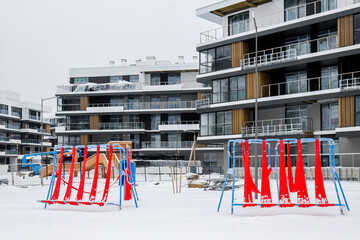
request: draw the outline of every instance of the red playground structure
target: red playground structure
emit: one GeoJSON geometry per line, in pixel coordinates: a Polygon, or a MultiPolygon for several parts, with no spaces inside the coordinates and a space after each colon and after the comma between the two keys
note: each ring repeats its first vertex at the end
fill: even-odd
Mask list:
{"type": "Polygon", "coordinates": [[[241,139],[233,140],[229,140],[228,145],[228,170],[226,176],[217,211],[219,212],[227,181],[230,174],[232,177],[232,191],[231,214],[233,214],[233,206],[252,207],[259,206],[263,208],[278,206],[282,208],[291,207],[300,207],[304,208],[313,207],[331,207],[336,206],[340,207],[341,214],[344,214],[344,207],[349,211],[349,207],[337,173],[335,167],[334,142],[331,138],[322,138],[318,139],[310,138],[302,139],[268,139],[264,140],[256,139],[245,140],[241,139]],[[315,202],[310,202],[307,186],[302,155],[302,143],[315,144],[315,202]],[[321,166],[320,147],[320,142],[326,142],[329,146],[329,153],[330,167],[333,181],[337,196],[338,203],[329,203],[325,190],[321,166]],[[241,148],[243,166],[244,170],[244,195],[242,203],[234,203],[235,170],[236,148],[241,148]],[[251,175],[249,150],[251,145],[262,145],[261,192],[256,186],[251,175]],[[270,161],[271,145],[275,146],[275,171],[277,190],[277,201],[275,202],[271,194],[270,183],[270,174],[272,170],[270,161]],[[295,175],[293,179],[290,155],[290,145],[296,145],[297,149],[297,157],[295,175]],[[253,193],[261,194],[259,203],[253,201],[253,193]],[[291,202],[290,195],[291,192],[296,193],[297,197],[296,203],[291,202]],[[287,150],[287,169],[285,158],[285,145],[287,150]],[[344,204],[340,201],[342,196],[344,204]],[[278,165],[278,155],[280,160],[278,165]],[[279,164],[279,170],[277,169],[279,164]]]}
{"type": "Polygon", "coordinates": [[[131,149],[127,143],[124,147],[120,144],[116,143],[114,144],[91,145],[85,146],[75,146],[55,147],[54,152],[54,168],[46,200],[40,200],[41,203],[45,203],[45,206],[54,204],[83,205],[98,205],[96,206],[113,205],[118,206],[121,210],[122,200],[129,200],[133,199],[136,207],[138,207],[137,203],[138,197],[135,185],[135,163],[131,162],[131,149]],[[80,167],[80,182],[78,188],[73,185],[74,173],[75,158],[76,158],[79,152],[83,152],[83,161],[80,167]],[[119,203],[113,203],[107,202],[110,187],[118,182],[120,190],[119,203]],[[99,166],[101,162],[107,171],[104,189],[98,192],[98,184],[99,166]],[[65,165],[63,161],[65,151],[70,151],[71,148],[71,159],[72,157],[68,180],[65,180],[65,175],[63,171],[63,164],[65,172],[65,165]],[[86,171],[90,167],[94,168],[94,176],[92,182],[90,191],[84,191],[86,171]],[[60,192],[61,182],[64,182],[67,186],[63,199],[60,199],[60,192]],[[111,184],[110,182],[112,173],[111,169],[118,169],[118,176],[111,184]],[[87,157],[89,149],[96,149],[96,155],[89,158],[87,157]],[[75,199],[71,201],[72,190],[78,191],[77,192],[75,199]],[[107,149],[107,155],[100,153],[100,149],[107,149]],[[101,199],[96,200],[98,193],[102,193],[101,199]],[[58,153],[58,149],[60,149],[59,160],[57,159],[58,153]],[[115,166],[111,166],[113,161],[115,166]],[[88,197],[83,196],[88,193],[88,197]]]}

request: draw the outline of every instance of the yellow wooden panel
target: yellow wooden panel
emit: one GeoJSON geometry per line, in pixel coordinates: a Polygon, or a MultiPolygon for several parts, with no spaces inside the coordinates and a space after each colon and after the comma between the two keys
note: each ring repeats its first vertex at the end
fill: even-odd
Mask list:
{"type": "Polygon", "coordinates": [[[83,145],[88,145],[89,143],[89,135],[80,135],[80,144],[83,145]]]}
{"type": "MultiPolygon", "coordinates": [[[[255,84],[256,74],[254,73],[248,73],[246,77],[246,87],[247,99],[251,99],[255,98],[255,84]]],[[[266,73],[262,72],[258,72],[258,81],[257,94],[258,98],[262,97],[261,92],[261,88],[263,85],[267,85],[270,84],[270,75],[266,73]]],[[[266,97],[268,93],[269,92],[264,92],[263,98],[264,97],[266,97]]]]}
{"type": "Polygon", "coordinates": [[[89,117],[89,121],[90,129],[99,129],[100,117],[101,116],[96,115],[92,115],[89,117]]]}
{"type": "Polygon", "coordinates": [[[233,130],[233,134],[241,134],[241,129],[246,121],[249,121],[249,117],[250,112],[249,109],[234,109],[232,110],[233,130]]]}
{"type": "Polygon", "coordinates": [[[339,127],[351,127],[355,125],[355,121],[354,96],[348,96],[350,97],[345,97],[339,98],[339,127]]]}
{"type": "Polygon", "coordinates": [[[81,96],[80,99],[80,110],[82,111],[86,111],[86,109],[89,103],[89,97],[85,96],[81,96]]]}
{"type": "Polygon", "coordinates": [[[240,67],[240,62],[242,58],[243,60],[243,55],[249,52],[249,48],[248,43],[244,42],[237,42],[232,44],[232,67],[240,67]]]}
{"type": "Polygon", "coordinates": [[[339,47],[343,47],[353,45],[353,15],[349,15],[340,18],[339,17],[337,21],[338,35],[338,45],[339,47]]]}

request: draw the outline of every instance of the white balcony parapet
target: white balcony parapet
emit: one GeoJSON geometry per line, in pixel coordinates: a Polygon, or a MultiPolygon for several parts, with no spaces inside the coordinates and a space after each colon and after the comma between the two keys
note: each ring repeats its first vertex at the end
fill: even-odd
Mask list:
{"type": "MultiPolygon", "coordinates": [[[[288,118],[270,119],[266,120],[258,121],[258,132],[259,136],[275,136],[285,134],[303,134],[307,132],[312,132],[312,119],[304,117],[297,117],[293,118],[288,118]]],[[[255,136],[255,121],[244,122],[244,127],[242,127],[242,134],[247,137],[255,136]]]]}
{"type": "MultiPolygon", "coordinates": [[[[317,1],[292,7],[273,13],[255,18],[257,25],[258,29],[264,28],[283,23],[288,22],[290,23],[297,20],[297,19],[309,17],[317,14],[327,12],[327,11],[339,9],[356,4],[359,1],[355,0],[345,0],[335,1],[335,5],[329,5],[324,4],[322,0],[317,1]]],[[[221,27],[203,32],[200,33],[200,42],[202,44],[218,40],[228,37],[241,34],[251,30],[255,30],[254,26],[250,25],[249,27],[249,19],[238,23],[232,24],[221,27]]]]}
{"type": "Polygon", "coordinates": [[[90,92],[119,91],[123,91],[136,90],[140,89],[140,84],[126,81],[120,81],[117,83],[113,83],[97,84],[93,83],[79,84],[75,84],[61,85],[57,87],[57,93],[61,93],[82,92],[90,92]]]}
{"type": "Polygon", "coordinates": [[[181,148],[192,148],[193,142],[194,141],[163,141],[159,142],[153,141],[144,141],[141,146],[146,149],[147,148],[174,148],[172,149],[181,148]]]}

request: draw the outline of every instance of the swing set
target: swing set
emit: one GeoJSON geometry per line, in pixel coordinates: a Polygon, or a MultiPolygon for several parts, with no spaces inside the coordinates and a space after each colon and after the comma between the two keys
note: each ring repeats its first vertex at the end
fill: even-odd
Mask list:
{"type": "Polygon", "coordinates": [[[120,144],[117,143],[113,144],[109,144],[81,146],[73,146],[55,147],[54,152],[54,168],[46,200],[41,200],[37,202],[45,203],[45,208],[49,205],[55,204],[82,205],[98,205],[96,206],[113,205],[118,206],[121,211],[122,201],[123,200],[127,201],[133,199],[136,207],[138,207],[138,197],[135,185],[135,164],[131,162],[131,149],[127,143],[124,147],[120,144]],[[79,186],[77,188],[73,186],[74,170],[74,162],[78,151],[83,151],[83,157],[82,168],[79,186]],[[98,192],[98,180],[100,160],[107,163],[106,171],[107,170],[104,190],[98,192]],[[72,159],[69,174],[67,182],[62,176],[64,152],[71,150],[71,155],[72,159]],[[94,177],[92,183],[90,192],[84,190],[87,165],[95,164],[94,177]],[[107,202],[110,187],[114,185],[117,181],[120,189],[119,203],[115,203],[107,202]],[[115,164],[118,162],[119,174],[114,182],[110,184],[112,164],[114,159],[115,164]],[[67,186],[63,200],[59,197],[61,182],[64,182],[67,186]],[[96,156],[92,159],[87,157],[89,149],[96,149],[96,156]],[[71,194],[73,189],[77,191],[77,194],[75,200],[71,200],[71,194]],[[108,157],[104,154],[100,154],[100,150],[105,148],[108,153],[108,157]],[[96,201],[96,194],[103,193],[100,201],[96,201]],[[60,151],[59,161],[58,163],[57,156],[59,149],[60,151]],[[89,195],[88,199],[84,197],[84,193],[89,195]]]}
{"type": "Polygon", "coordinates": [[[242,140],[244,139],[228,140],[228,169],[217,210],[219,213],[225,188],[229,175],[232,175],[232,190],[231,213],[232,215],[234,206],[251,207],[259,206],[263,208],[278,206],[282,208],[291,207],[299,207],[303,208],[312,207],[328,207],[339,206],[341,214],[344,214],[344,208],[350,210],[337,172],[335,167],[334,143],[333,139],[327,138],[313,139],[315,138],[304,138],[302,139],[268,139],[264,140],[258,139],[242,140]],[[315,143],[315,203],[311,203],[309,197],[307,189],[302,152],[302,143],[315,143]],[[329,146],[329,156],[331,172],[338,203],[329,203],[325,190],[321,166],[320,147],[320,142],[326,142],[329,146]],[[235,166],[236,148],[241,147],[243,165],[244,169],[244,197],[242,203],[234,203],[235,177],[235,166]],[[252,145],[262,145],[262,161],[261,184],[261,192],[256,186],[251,175],[250,166],[249,147],[252,145]],[[278,200],[275,204],[272,199],[270,187],[270,181],[269,177],[272,170],[270,161],[271,147],[275,142],[275,171],[278,200]],[[297,161],[296,166],[295,177],[293,180],[290,155],[290,145],[297,145],[297,161]],[[297,192],[297,203],[292,203],[290,199],[290,192],[297,192]],[[260,193],[260,204],[253,201],[253,193],[260,193]],[[287,172],[285,161],[285,144],[287,148],[287,172]],[[277,170],[278,164],[278,155],[280,155],[279,164],[279,171],[277,170]],[[342,203],[341,198],[342,197],[344,204],[342,203]]]}

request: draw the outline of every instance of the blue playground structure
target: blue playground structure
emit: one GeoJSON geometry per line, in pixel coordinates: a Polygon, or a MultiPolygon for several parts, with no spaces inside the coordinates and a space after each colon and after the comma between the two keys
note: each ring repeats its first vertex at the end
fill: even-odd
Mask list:
{"type": "MultiPolygon", "coordinates": [[[[334,140],[330,138],[322,138],[318,139],[310,138],[304,138],[300,139],[265,139],[267,140],[255,139],[245,140],[243,139],[229,140],[227,145],[228,149],[228,168],[225,179],[217,210],[219,213],[227,181],[230,175],[232,176],[232,187],[231,210],[232,215],[234,206],[249,207],[259,206],[263,208],[276,206],[283,207],[324,207],[339,206],[341,214],[344,214],[344,208],[350,210],[337,172],[335,168],[334,140]],[[304,179],[301,187],[299,184],[300,181],[295,178],[295,182],[298,181],[298,185],[296,189],[290,192],[297,192],[297,203],[291,203],[289,195],[290,184],[292,181],[292,175],[290,180],[290,172],[288,172],[289,180],[286,175],[285,168],[284,144],[288,144],[288,153],[291,144],[298,144],[298,149],[297,162],[300,161],[300,166],[296,165],[296,171],[300,171],[303,166],[301,151],[301,145],[304,143],[315,143],[316,148],[315,161],[318,161],[317,166],[315,162],[315,191],[316,203],[310,203],[308,196],[304,173],[299,177],[304,179]],[[275,145],[275,167],[274,165],[276,179],[277,195],[277,202],[272,202],[270,190],[270,186],[268,186],[268,191],[270,196],[264,196],[263,187],[261,190],[261,198],[260,202],[252,202],[252,192],[260,192],[254,185],[250,172],[249,148],[252,144],[254,145],[258,144],[263,145],[262,160],[263,165],[261,170],[268,172],[267,179],[263,179],[267,175],[262,175],[262,179],[262,185],[269,181],[269,176],[271,169],[270,155],[271,151],[271,145],[275,145]],[[320,155],[319,146],[321,142],[326,142],[329,146],[329,156],[331,173],[337,198],[337,203],[328,203],[325,192],[321,170],[320,155]],[[244,201],[240,203],[234,203],[235,187],[235,170],[236,148],[241,148],[245,176],[244,177],[244,201]],[[320,196],[317,192],[322,186],[324,198],[320,196]],[[308,197],[298,197],[301,191],[308,197]],[[278,174],[278,166],[280,163],[280,169],[278,174]],[[280,161],[278,160],[280,152],[280,161]],[[248,160],[248,166],[245,165],[248,160]],[[247,194],[248,198],[245,196],[247,194]]],[[[289,152],[288,158],[290,158],[289,152]]]]}

